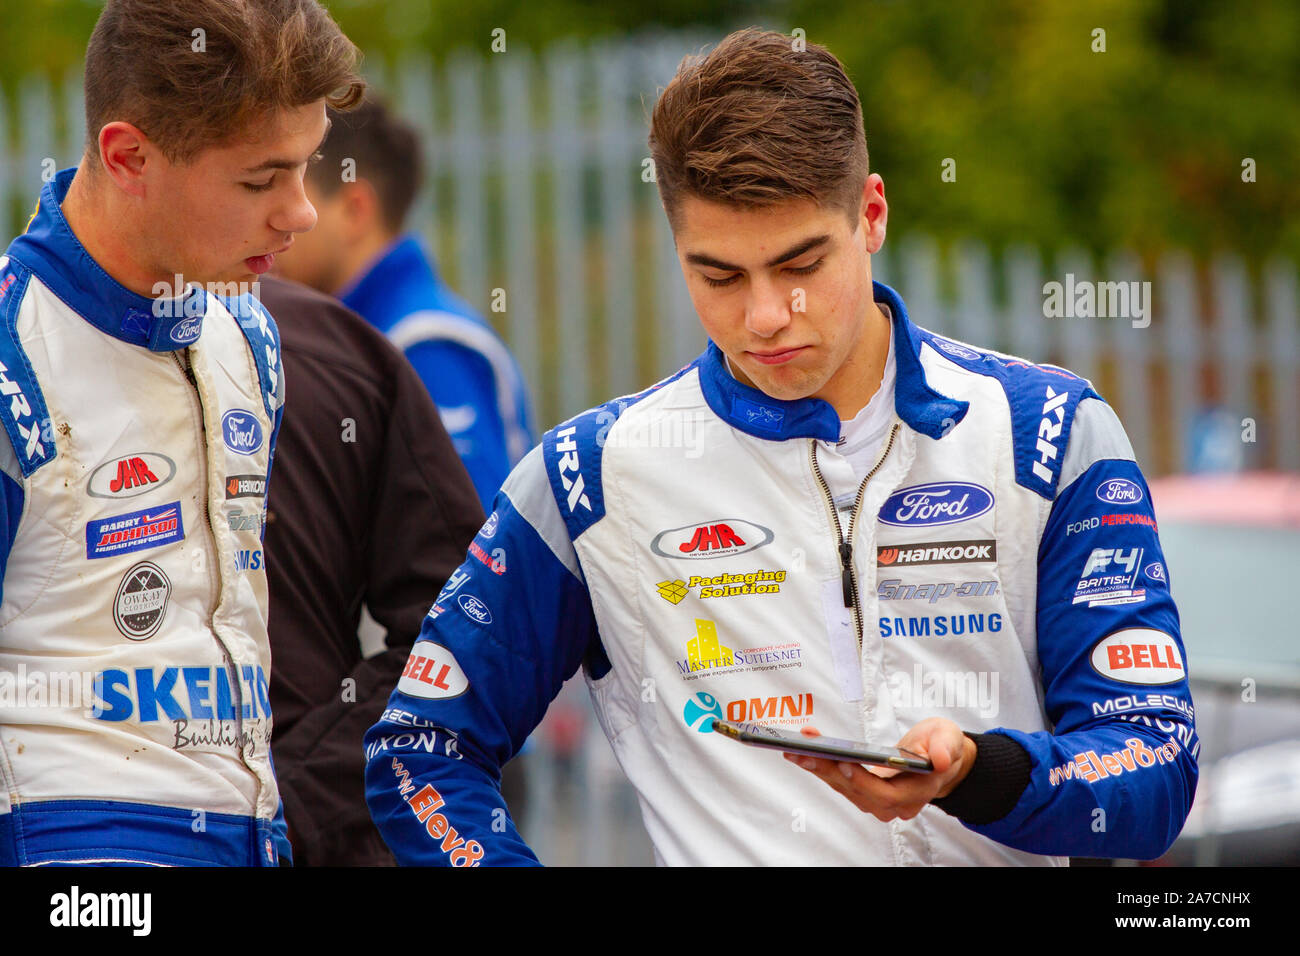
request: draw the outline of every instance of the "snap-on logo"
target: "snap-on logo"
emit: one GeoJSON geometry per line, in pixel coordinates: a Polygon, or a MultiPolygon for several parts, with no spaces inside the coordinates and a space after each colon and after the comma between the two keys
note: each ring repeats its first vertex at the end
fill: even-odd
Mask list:
{"type": "Polygon", "coordinates": [[[907,527],[947,525],[973,519],[992,509],[994,499],[992,493],[978,484],[963,482],[935,482],[903,489],[888,498],[880,512],[879,519],[883,524],[907,527]]]}
{"type": "Polygon", "coordinates": [[[1184,680],[1186,673],[1177,644],[1172,637],[1160,631],[1144,628],[1133,628],[1116,632],[1099,641],[1091,653],[1091,665],[1098,673],[1113,680],[1134,684],[1151,685],[1173,684],[1184,680]]]}
{"type": "Polygon", "coordinates": [[[223,441],[232,452],[243,455],[254,455],[263,445],[263,432],[261,424],[253,413],[239,409],[232,409],[224,414],[222,420],[223,441]]]}
{"type": "Polygon", "coordinates": [[[1125,505],[1137,504],[1143,500],[1143,493],[1140,487],[1133,481],[1121,478],[1104,480],[1095,491],[1097,499],[1108,504],[1125,505]]]}

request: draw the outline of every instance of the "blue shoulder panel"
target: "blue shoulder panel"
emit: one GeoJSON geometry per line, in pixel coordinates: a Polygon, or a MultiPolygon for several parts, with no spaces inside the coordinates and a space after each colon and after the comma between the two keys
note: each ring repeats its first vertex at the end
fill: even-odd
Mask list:
{"type": "Polygon", "coordinates": [[[30,477],[39,467],[53,460],[56,450],[54,442],[43,434],[49,417],[34,371],[19,341],[16,326],[19,308],[32,273],[11,258],[5,268],[0,271],[0,318],[3,322],[3,329],[0,333],[0,410],[0,415],[24,477],[30,477]]]}
{"type": "Polygon", "coordinates": [[[542,439],[543,456],[550,485],[571,540],[575,539],[605,515],[602,476],[602,458],[605,441],[609,431],[620,416],[639,401],[693,369],[702,362],[702,358],[639,393],[615,399],[581,413],[547,432],[542,439]]]}
{"type": "Polygon", "coordinates": [[[264,404],[268,417],[275,423],[283,394],[281,381],[280,342],[278,330],[269,312],[252,294],[247,293],[237,297],[216,296],[236,319],[251,349],[256,365],[262,390],[264,404]]]}
{"type": "Polygon", "coordinates": [[[1078,404],[1083,398],[1100,398],[1087,380],[1053,365],[1038,365],[997,355],[920,330],[924,340],[962,368],[997,379],[1004,389],[1010,407],[1016,482],[1050,500],[1055,500],[1065,451],[1078,404]]]}

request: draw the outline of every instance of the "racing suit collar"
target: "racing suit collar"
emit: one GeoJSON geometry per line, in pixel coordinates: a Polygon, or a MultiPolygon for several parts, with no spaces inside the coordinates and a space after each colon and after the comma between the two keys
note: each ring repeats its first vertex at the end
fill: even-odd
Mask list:
{"type": "Polygon", "coordinates": [[[102,332],[126,342],[160,352],[177,350],[198,341],[207,307],[206,293],[197,285],[178,297],[149,298],[130,291],[106,273],[78,240],[60,210],[76,171],[76,166],[62,170],[42,188],[36,210],[24,233],[12,241],[6,253],[32,271],[56,296],[102,332]]]}
{"type": "MultiPolygon", "coordinates": [[[[417,237],[409,233],[398,237],[372,260],[337,296],[347,306],[375,323],[374,316],[387,314],[392,311],[388,301],[392,298],[394,289],[401,289],[413,282],[426,286],[439,286],[440,282],[430,257],[426,255],[417,237]]],[[[394,314],[389,325],[402,316],[394,314]]],[[[377,323],[383,332],[388,329],[385,325],[377,323]]]]}
{"type": "MultiPolygon", "coordinates": [[[[706,353],[698,361],[701,386],[710,408],[732,427],[758,438],[777,441],[793,438],[808,437],[834,442],[840,437],[841,422],[833,407],[821,399],[809,398],[790,401],[779,400],[736,380],[727,369],[723,352],[710,340],[706,353]]],[[[941,438],[963,419],[969,407],[969,402],[955,400],[936,391],[928,385],[919,355],[922,340],[921,331],[909,320],[903,301],[893,289],[873,280],[874,300],[888,305],[894,325],[894,343],[897,378],[895,389],[895,409],[901,419],[913,429],[936,440],[941,438]]]]}

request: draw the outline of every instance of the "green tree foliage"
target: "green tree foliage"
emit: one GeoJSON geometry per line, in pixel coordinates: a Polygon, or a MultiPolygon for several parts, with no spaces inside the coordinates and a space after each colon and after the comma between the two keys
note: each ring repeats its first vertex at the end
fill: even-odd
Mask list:
{"type": "MultiPolygon", "coordinates": [[[[506,42],[536,50],[564,37],[595,38],[690,26],[717,33],[752,23],[805,31],[808,41],[824,43],[845,62],[862,95],[873,168],[885,177],[896,232],[913,228],[940,236],[977,235],[996,242],[1029,241],[1049,249],[1073,242],[1098,250],[1127,246],[1149,254],[1174,245],[1205,255],[1227,247],[1255,256],[1276,251],[1300,258],[1300,6],[1291,0],[1230,4],[1207,0],[1092,0],[1087,4],[1036,0],[957,2],[933,0],[773,0],[709,6],[690,0],[637,4],[584,0],[476,0],[327,0],[326,5],[350,36],[373,56],[388,60],[425,49],[439,58],[454,50],[488,51],[494,29],[505,29],[506,42]],[[955,161],[955,182],[942,181],[944,159],[955,161]],[[1242,182],[1245,159],[1255,160],[1254,182],[1242,182]],[[1105,30],[1105,52],[1094,51],[1097,29],[1105,30]]],[[[5,0],[0,35],[0,84],[11,106],[22,78],[42,73],[57,83],[75,77],[101,3],[92,0],[5,0]]]]}
{"type": "Polygon", "coordinates": [[[1175,245],[1202,255],[1230,247],[1255,256],[1276,250],[1300,257],[1300,9],[1295,3],[1222,4],[1206,0],[1100,0],[1079,4],[1010,0],[994,3],[886,2],[832,5],[816,0],[799,0],[781,11],[786,21],[826,45],[844,61],[862,96],[873,169],[883,175],[898,225],[940,235],[978,235],[997,241],[1028,240],[1048,248],[1076,242],[1097,250],[1126,246],[1148,254],[1175,245]],[[941,181],[943,159],[955,159],[956,182],[941,181]],[[1255,160],[1255,182],[1243,182],[1243,160],[1255,160]],[[1094,52],[1096,29],[1105,30],[1105,52],[1094,52]]]}

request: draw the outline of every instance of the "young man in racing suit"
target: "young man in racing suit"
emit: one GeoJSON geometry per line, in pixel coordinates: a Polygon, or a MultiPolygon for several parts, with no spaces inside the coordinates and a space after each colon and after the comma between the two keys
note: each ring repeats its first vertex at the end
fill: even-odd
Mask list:
{"type": "Polygon", "coordinates": [[[1174,840],[1193,800],[1197,747],[1181,642],[1146,486],[1119,421],[1085,379],[934,335],[913,324],[898,293],[871,280],[870,257],[884,243],[887,209],[881,177],[869,174],[859,99],[837,60],[820,46],[798,51],[781,35],[742,30],[701,61],[687,61],[656,103],[650,138],[659,187],[693,302],[711,342],[696,362],[644,392],[602,405],[554,428],[509,477],[467,560],[436,600],[382,720],[369,732],[367,798],[379,827],[401,862],[461,865],[534,862],[497,797],[497,771],[538,721],[565,678],[583,666],[602,727],[636,790],[659,861],[671,864],[1054,864],[1069,856],[1154,858],[1174,840]],[[848,764],[800,759],[811,774],[711,731],[713,717],[904,747],[930,757],[934,773],[885,776],[848,764]]]}
{"type": "Polygon", "coordinates": [[[0,737],[0,864],[90,863],[272,865],[290,860],[269,747],[267,589],[262,550],[266,490],[285,392],[275,323],[245,290],[316,216],[301,190],[303,171],[327,130],[326,103],[345,108],[362,96],[355,49],[315,0],[244,4],[212,0],[109,0],[88,45],[85,75],[88,142],[81,166],[60,172],[43,188],[29,225],[0,258],[0,390],[3,394],[0,637],[0,737]]]}

